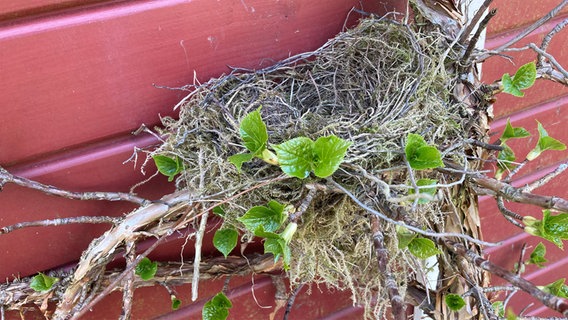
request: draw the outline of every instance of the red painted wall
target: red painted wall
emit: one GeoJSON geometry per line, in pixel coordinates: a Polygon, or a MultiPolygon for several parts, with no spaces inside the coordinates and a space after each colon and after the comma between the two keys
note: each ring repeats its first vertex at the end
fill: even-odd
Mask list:
{"type": "MultiPolygon", "coordinates": [[[[130,135],[142,122],[151,127],[159,123],[159,115],[175,115],[172,108],[185,94],[180,91],[157,89],[154,85],[177,87],[193,82],[195,74],[202,81],[227,71],[227,65],[255,68],[299,52],[316,48],[340,30],[351,8],[361,6],[358,0],[333,0],[323,6],[317,1],[228,0],[92,1],[35,0],[0,3],[0,105],[3,111],[0,120],[0,164],[16,174],[71,190],[82,191],[93,190],[124,191],[145,178],[132,163],[122,163],[132,155],[133,146],[148,147],[158,142],[152,137],[130,135]]],[[[63,227],[27,229],[0,236],[0,279],[15,276],[28,276],[37,272],[74,262],[92,239],[104,232],[105,226],[75,225],[63,227]]],[[[81,215],[120,215],[133,207],[123,203],[83,202],[49,197],[40,193],[8,185],[0,194],[0,227],[22,221],[81,215]]],[[[528,91],[526,99],[500,97],[494,109],[497,117],[493,131],[499,132],[509,114],[516,125],[534,128],[534,118],[544,123],[551,135],[568,140],[561,123],[568,118],[564,107],[568,100],[568,92],[560,86],[545,82],[528,91]]],[[[490,27],[489,47],[495,47],[519,28],[538,18],[558,1],[548,0],[533,6],[522,0],[511,1],[497,0],[495,4],[501,11],[490,27]]],[[[260,307],[273,305],[274,289],[268,277],[255,279],[254,293],[258,301],[254,301],[249,278],[233,279],[231,295],[235,306],[231,313],[258,319],[266,317],[273,309],[260,307]]],[[[312,296],[300,295],[296,303],[295,314],[311,318],[342,319],[358,318],[360,310],[351,307],[348,293],[326,293],[314,288],[312,296]]],[[[512,263],[511,254],[517,255],[521,243],[527,239],[500,217],[489,199],[481,199],[482,220],[485,236],[490,240],[509,239],[510,246],[489,252],[492,258],[504,265],[512,263]]],[[[146,288],[136,292],[135,319],[150,318],[169,313],[169,296],[163,288],[146,288]]],[[[200,301],[175,313],[167,314],[168,319],[199,318],[200,308],[210,295],[219,291],[220,282],[212,282],[201,286],[200,301]]],[[[540,284],[560,275],[567,276],[564,266],[568,261],[562,252],[553,249],[555,265],[530,275],[540,284]]],[[[120,298],[116,294],[99,305],[89,317],[95,319],[116,319],[120,311],[120,298]]],[[[485,79],[490,82],[505,72],[513,73],[516,67],[499,58],[493,58],[484,65],[485,79]]],[[[171,191],[172,187],[163,178],[157,178],[137,191],[142,196],[153,199],[171,191]]],[[[173,238],[153,255],[155,259],[178,259],[182,238],[173,238]]],[[[551,154],[529,169],[535,175],[541,174],[566,157],[564,153],[551,154]]],[[[390,11],[390,2],[402,5],[400,1],[362,1],[365,11],[390,11]]],[[[568,58],[560,35],[551,46],[559,61],[568,64],[568,58]]],[[[559,179],[542,192],[568,197],[559,179]]],[[[189,287],[177,288],[184,302],[189,301],[189,287]]],[[[535,32],[535,42],[551,27],[551,23],[535,32]]],[[[533,58],[529,55],[521,54],[517,65],[533,58]]]]}
{"type": "MultiPolygon", "coordinates": [[[[511,146],[519,157],[525,156],[534,145],[538,137],[535,120],[542,122],[550,135],[564,142],[568,142],[568,131],[566,125],[568,118],[568,89],[550,81],[541,80],[528,90],[523,99],[504,94],[498,95],[494,110],[496,118],[492,126],[492,131],[497,139],[509,118],[514,126],[523,126],[534,135],[529,140],[511,141],[511,146]]],[[[504,267],[512,269],[514,264],[519,258],[522,245],[526,243],[534,248],[541,240],[526,234],[519,229],[507,223],[498,210],[493,199],[482,196],[480,203],[482,229],[485,239],[491,241],[505,241],[504,246],[486,251],[490,259],[504,267]]],[[[525,27],[542,17],[562,1],[548,0],[536,2],[517,0],[496,0],[491,7],[498,8],[498,13],[489,26],[486,47],[495,48],[509,40],[525,27]]],[[[568,255],[553,245],[547,244],[547,256],[550,262],[546,268],[540,269],[532,266],[527,268],[525,275],[528,279],[538,285],[545,285],[560,278],[568,278],[568,255]]],[[[514,64],[503,58],[494,57],[488,60],[483,66],[484,81],[489,82],[499,79],[505,73],[514,74],[518,67],[536,59],[536,55],[529,51],[518,53],[511,53],[514,64]]],[[[559,164],[568,160],[568,152],[548,152],[527,166],[515,180],[516,185],[521,186],[551,171],[559,164]]],[[[568,66],[568,51],[565,45],[568,34],[568,30],[564,30],[556,36],[548,49],[563,66],[568,66]]],[[[564,9],[561,14],[537,30],[516,46],[521,46],[531,42],[539,44],[547,33],[558,23],[568,17],[568,10],[564,9]]],[[[564,183],[568,176],[565,172],[546,186],[536,190],[538,194],[568,197],[568,192],[564,183]]],[[[519,312],[533,301],[523,293],[517,293],[510,303],[515,311],[519,312]]],[[[523,215],[532,215],[538,218],[542,215],[538,208],[509,204],[507,207],[523,215]]],[[[535,307],[529,308],[526,316],[560,316],[537,303],[535,307]]],[[[493,278],[495,284],[504,283],[499,278],[493,278]]]]}

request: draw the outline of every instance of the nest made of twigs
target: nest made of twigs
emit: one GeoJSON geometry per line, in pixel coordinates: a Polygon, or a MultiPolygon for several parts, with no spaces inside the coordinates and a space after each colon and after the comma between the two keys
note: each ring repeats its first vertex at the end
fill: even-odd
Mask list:
{"type": "MultiPolygon", "coordinates": [[[[194,87],[186,102],[181,107],[179,120],[164,119],[166,141],[155,153],[179,156],[184,160],[185,169],[177,182],[178,189],[190,189],[200,196],[201,201],[218,201],[248,189],[264,180],[281,175],[280,169],[257,159],[244,165],[241,173],[227,160],[229,156],[245,151],[239,135],[239,122],[246,114],[259,108],[269,131],[269,144],[274,145],[295,137],[304,136],[314,139],[331,133],[352,142],[342,166],[332,177],[373,208],[378,200],[374,196],[385,189],[368,177],[376,177],[390,185],[389,196],[395,204],[408,206],[413,219],[423,226],[443,231],[444,211],[444,200],[416,206],[408,196],[411,183],[403,155],[404,138],[410,133],[421,134],[428,142],[437,145],[445,158],[464,164],[465,152],[461,142],[469,135],[465,128],[465,107],[451,95],[457,76],[447,72],[444,65],[453,55],[444,37],[431,31],[426,34],[392,21],[371,18],[363,20],[356,28],[342,33],[314,52],[292,57],[272,67],[258,71],[236,70],[230,74],[194,87]]],[[[383,312],[387,300],[375,262],[369,214],[343,194],[319,192],[301,218],[298,231],[292,242],[292,260],[289,275],[292,287],[300,283],[314,282],[340,289],[351,288],[354,303],[364,305],[377,316],[383,312]]],[[[249,192],[227,204],[224,224],[237,224],[236,219],[252,206],[263,205],[273,199],[285,204],[298,205],[307,192],[305,185],[309,183],[325,184],[325,180],[312,177],[304,180],[291,178],[249,192]]],[[[410,272],[419,268],[422,262],[398,248],[394,227],[385,223],[382,227],[386,237],[385,242],[391,252],[389,263],[403,291],[410,272]]],[[[443,180],[437,172],[429,170],[416,173],[417,178],[426,177],[443,180]]]]}

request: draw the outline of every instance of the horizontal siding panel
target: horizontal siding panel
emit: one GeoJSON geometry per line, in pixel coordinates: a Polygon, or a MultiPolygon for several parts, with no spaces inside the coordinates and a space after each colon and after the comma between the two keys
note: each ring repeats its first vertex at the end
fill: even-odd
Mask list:
{"type": "MultiPolygon", "coordinates": [[[[503,32],[509,30],[523,27],[531,24],[547,14],[551,10],[557,6],[562,1],[556,0],[541,0],[537,2],[528,2],[525,0],[495,0],[490,7],[498,9],[498,13],[491,21],[488,27],[488,31],[489,35],[503,32]]],[[[564,8],[562,12],[568,12],[568,8],[564,8]]]]}
{"type": "MultiPolygon", "coordinates": [[[[541,105],[534,106],[521,112],[509,115],[508,118],[503,118],[496,121],[492,124],[491,135],[491,141],[494,142],[499,138],[504,130],[507,120],[510,117],[511,124],[515,127],[523,127],[531,133],[531,137],[520,139],[513,139],[506,142],[515,152],[518,161],[522,161],[527,154],[535,147],[539,136],[537,130],[537,121],[543,124],[549,135],[568,144],[568,131],[565,126],[566,120],[568,117],[568,95],[548,102],[541,105]]],[[[564,151],[546,151],[541,156],[527,164],[520,172],[516,179],[522,176],[548,166],[568,159],[568,152],[564,151]]],[[[488,167],[495,168],[497,164],[493,163],[488,167]]],[[[562,196],[568,196],[568,193],[563,192],[562,196]]]]}
{"type": "Polygon", "coordinates": [[[41,14],[57,12],[76,7],[83,7],[90,5],[106,2],[116,2],[118,1],[100,0],[27,0],[23,1],[4,1],[0,2],[0,23],[7,22],[14,23],[10,20],[21,18],[27,18],[41,14]]]}
{"type": "Polygon", "coordinates": [[[358,1],[348,0],[334,1],[323,7],[316,2],[282,2],[275,5],[273,1],[193,1],[170,0],[136,2],[66,15],[54,20],[39,20],[0,29],[0,69],[4,75],[0,84],[5,94],[0,95],[0,105],[5,106],[0,129],[0,149],[12,151],[0,154],[0,163],[9,164],[86,142],[130,131],[142,123],[153,124],[158,123],[158,115],[173,115],[172,106],[183,97],[186,93],[154,88],[153,84],[176,87],[191,83],[196,73],[201,81],[227,71],[227,65],[255,68],[298,52],[316,48],[339,31],[349,11],[358,1]]]}

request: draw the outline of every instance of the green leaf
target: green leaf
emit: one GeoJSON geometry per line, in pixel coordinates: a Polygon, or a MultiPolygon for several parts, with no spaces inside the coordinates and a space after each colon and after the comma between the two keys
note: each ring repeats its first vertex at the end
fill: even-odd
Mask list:
{"type": "Polygon", "coordinates": [[[504,305],[503,301],[497,301],[491,304],[494,310],[496,315],[499,317],[504,317],[505,312],[504,305]]]}
{"type": "Polygon", "coordinates": [[[242,154],[238,154],[230,156],[228,159],[229,162],[236,166],[238,172],[241,172],[242,164],[251,160],[255,156],[251,153],[246,153],[242,154]]]}
{"type": "MultiPolygon", "coordinates": [[[[288,237],[289,235],[291,238],[290,231],[285,231],[289,229],[289,226],[296,223],[290,223],[282,234],[277,234],[272,232],[268,232],[264,230],[262,226],[260,226],[256,229],[254,233],[256,236],[264,238],[264,253],[271,253],[274,255],[275,263],[281,256],[283,260],[283,266],[284,270],[288,270],[291,258],[291,251],[289,245],[288,246],[289,241],[284,236],[288,237]]],[[[293,225],[290,229],[294,229],[293,225]]]]}
{"type": "Polygon", "coordinates": [[[498,153],[498,165],[500,169],[505,170],[511,169],[515,167],[515,163],[514,163],[516,159],[514,151],[506,144],[504,143],[501,145],[504,149],[498,153]]]}
{"type": "Polygon", "coordinates": [[[543,210],[543,219],[539,229],[542,233],[542,237],[551,241],[557,245],[558,247],[563,248],[562,240],[568,239],[568,213],[564,213],[556,215],[551,215],[551,210],[543,210]]]}
{"type": "Polygon", "coordinates": [[[224,218],[226,214],[225,210],[224,209],[221,205],[218,206],[213,208],[212,211],[215,214],[219,216],[224,218]]]}
{"type": "Polygon", "coordinates": [[[453,311],[458,311],[464,307],[465,306],[465,302],[461,296],[457,294],[449,294],[445,296],[445,301],[447,306],[453,311]]]}
{"type": "Polygon", "coordinates": [[[503,91],[518,97],[524,96],[524,93],[520,91],[531,87],[534,83],[536,79],[536,66],[535,62],[530,62],[520,67],[512,78],[508,74],[504,74],[502,78],[502,82],[504,89],[503,91]]]}
{"type": "Polygon", "coordinates": [[[415,237],[408,245],[408,250],[415,256],[421,259],[425,259],[440,253],[442,252],[438,249],[433,241],[429,239],[419,237],[415,237]]]}
{"type": "Polygon", "coordinates": [[[171,298],[171,306],[172,310],[178,310],[181,305],[182,301],[179,299],[174,295],[172,295],[171,298]]]}
{"type": "Polygon", "coordinates": [[[407,248],[409,244],[417,235],[413,232],[404,227],[400,226],[396,226],[397,237],[398,243],[398,248],[401,249],[407,248]]]}
{"type": "Polygon", "coordinates": [[[566,286],[565,282],[565,278],[562,278],[541,288],[543,291],[562,298],[568,298],[568,286],[566,286]]]}
{"type": "Polygon", "coordinates": [[[285,241],[286,244],[289,244],[291,241],[293,237],[293,236],[297,230],[297,223],[294,222],[290,222],[286,227],[282,233],[280,235],[285,241]]]}
{"type": "Polygon", "coordinates": [[[513,310],[509,308],[510,309],[507,309],[506,319],[509,320],[516,320],[518,319],[517,314],[516,316],[513,310]]]}
{"type": "Polygon", "coordinates": [[[202,310],[202,320],[226,320],[229,314],[229,310],[232,306],[231,302],[221,291],[209,301],[205,304],[202,310]]]}
{"type": "Polygon", "coordinates": [[[290,176],[291,176],[303,179],[307,177],[312,169],[314,161],[314,156],[313,152],[314,146],[314,142],[310,139],[306,137],[299,137],[287,141],[274,147],[278,158],[278,161],[283,172],[290,176]]]}
{"type": "Polygon", "coordinates": [[[228,254],[236,247],[238,239],[238,233],[235,229],[229,228],[220,229],[215,232],[213,239],[213,243],[216,248],[227,258],[228,254]]]}
{"type": "Polygon", "coordinates": [[[440,152],[433,146],[427,144],[422,136],[415,134],[408,134],[406,143],[405,150],[406,157],[410,165],[414,169],[419,170],[443,167],[444,165],[442,161],[440,152]]]}
{"type": "Polygon", "coordinates": [[[136,267],[135,270],[135,274],[139,276],[140,276],[141,279],[145,280],[149,280],[153,278],[157,271],[157,262],[152,262],[149,258],[145,257],[139,263],[136,267]]]}
{"type": "Polygon", "coordinates": [[[335,136],[335,135],[325,137],[321,137],[316,140],[313,146],[314,162],[314,173],[317,177],[324,178],[330,176],[336,171],[343,160],[347,150],[352,143],[335,136]]]}
{"type": "Polygon", "coordinates": [[[183,160],[176,156],[175,159],[162,155],[153,155],[152,157],[154,161],[159,172],[168,177],[168,181],[172,181],[175,175],[179,174],[183,169],[183,160]]]}
{"type": "Polygon", "coordinates": [[[266,144],[268,140],[268,135],[267,131],[266,126],[261,117],[260,108],[255,111],[250,113],[242,119],[240,126],[240,135],[243,141],[244,146],[255,155],[259,154],[266,148],[266,144]]]}
{"type": "Polygon", "coordinates": [[[545,263],[549,261],[545,258],[546,250],[546,248],[542,242],[540,242],[535,248],[531,254],[529,260],[526,262],[529,264],[534,264],[538,266],[539,268],[543,268],[545,263]]]}
{"type": "Polygon", "coordinates": [[[552,216],[550,210],[543,210],[543,219],[540,221],[531,217],[530,221],[526,221],[527,216],[522,220],[526,225],[524,229],[527,233],[538,236],[550,241],[562,249],[563,245],[562,240],[568,239],[568,213],[564,213],[552,216]],[[528,224],[525,222],[531,222],[528,224]]]}
{"type": "Polygon", "coordinates": [[[507,144],[503,143],[501,145],[504,149],[498,153],[497,159],[497,163],[498,167],[495,176],[499,181],[502,177],[504,172],[508,170],[512,169],[516,166],[515,163],[516,157],[514,152],[507,144]]]}
{"type": "MultiPolygon", "coordinates": [[[[417,186],[424,186],[435,185],[437,182],[437,180],[431,179],[419,179],[416,183],[417,186]]],[[[419,193],[429,195],[433,197],[435,196],[437,190],[435,186],[431,188],[423,188],[419,189],[419,193]]],[[[418,204],[425,204],[431,201],[429,200],[424,198],[420,198],[419,200],[418,198],[418,204]]],[[[415,190],[410,188],[409,193],[414,195],[415,191],[415,190]]]]}
{"type": "Polygon", "coordinates": [[[55,283],[60,280],[58,278],[49,276],[44,274],[40,272],[40,273],[32,278],[32,280],[30,284],[30,287],[34,290],[38,292],[46,291],[50,290],[55,283]]]}
{"type": "Polygon", "coordinates": [[[513,80],[509,74],[505,73],[502,77],[503,92],[508,93],[514,96],[519,97],[523,97],[524,93],[517,87],[513,84],[513,80]]]}
{"type": "Polygon", "coordinates": [[[241,217],[236,219],[244,224],[247,230],[254,232],[261,225],[266,232],[272,232],[278,229],[281,225],[284,219],[284,206],[275,201],[270,201],[268,207],[262,206],[256,206],[250,209],[241,217]]]}
{"type": "Polygon", "coordinates": [[[566,145],[559,141],[549,136],[547,132],[544,128],[541,123],[537,121],[538,125],[539,139],[534,149],[530,151],[526,158],[529,160],[533,160],[539,156],[543,152],[547,150],[566,150],[566,145]]]}
{"type": "Polygon", "coordinates": [[[510,139],[517,138],[521,138],[528,137],[531,135],[530,134],[527,130],[522,127],[513,127],[510,122],[510,118],[509,118],[506,125],[505,129],[500,139],[503,143],[510,139]]]}
{"type": "Polygon", "coordinates": [[[526,64],[520,67],[517,71],[513,78],[513,82],[515,86],[522,90],[530,88],[534,83],[536,79],[536,65],[534,61],[526,64]]]}

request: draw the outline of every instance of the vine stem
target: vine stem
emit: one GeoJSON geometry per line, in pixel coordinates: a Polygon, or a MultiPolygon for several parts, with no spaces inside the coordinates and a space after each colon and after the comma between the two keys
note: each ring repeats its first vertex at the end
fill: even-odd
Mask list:
{"type": "Polygon", "coordinates": [[[504,279],[513,285],[526,292],[548,307],[559,312],[565,316],[568,316],[568,302],[562,299],[539,289],[532,283],[521,277],[499,266],[494,264],[490,261],[483,258],[472,251],[467,249],[463,244],[452,241],[446,238],[447,239],[441,239],[437,242],[444,245],[457,254],[465,258],[475,265],[492,274],[504,279]]]}
{"type": "Polygon", "coordinates": [[[4,186],[7,183],[11,183],[31,189],[37,190],[49,195],[57,196],[77,200],[95,200],[118,201],[127,201],[143,206],[150,204],[152,201],[128,193],[114,192],[73,192],[64,190],[22,177],[17,176],[12,174],[0,166],[0,187],[4,186]]]}
{"type": "Polygon", "coordinates": [[[435,232],[428,230],[423,230],[419,228],[409,225],[401,221],[394,220],[388,217],[380,212],[369,207],[362,202],[352,193],[336,182],[329,178],[328,177],[328,181],[345,194],[349,197],[359,206],[363,209],[373,214],[381,219],[386,221],[392,224],[404,227],[419,234],[435,238],[444,238],[453,237],[460,238],[479,245],[490,246],[498,246],[502,243],[495,243],[483,241],[461,233],[435,232]]]}

